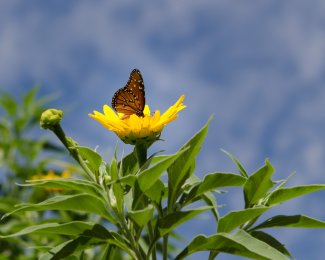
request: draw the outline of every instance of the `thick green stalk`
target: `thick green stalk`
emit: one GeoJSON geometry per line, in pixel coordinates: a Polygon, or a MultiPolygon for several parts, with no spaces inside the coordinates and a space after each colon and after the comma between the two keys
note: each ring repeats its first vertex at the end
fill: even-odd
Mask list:
{"type": "MultiPolygon", "coordinates": [[[[50,128],[55,134],[70,153],[71,155],[79,164],[91,179],[96,182],[96,177],[94,173],[90,170],[81,157],[76,148],[71,147],[63,130],[59,124],[56,125],[50,128]]],[[[73,142],[72,139],[70,142],[73,142]]]]}
{"type": "MultiPolygon", "coordinates": [[[[140,170],[143,165],[144,165],[147,160],[147,154],[148,144],[145,142],[137,142],[135,146],[135,151],[139,167],[140,170]]],[[[135,185],[134,188],[134,198],[136,202],[134,205],[136,210],[140,205],[141,208],[147,206],[148,202],[145,196],[143,196],[142,192],[138,186],[139,185],[135,185]]],[[[153,234],[153,230],[152,228],[151,223],[150,221],[147,225],[148,234],[149,238],[149,243],[152,243],[154,239],[153,234]]],[[[153,260],[156,260],[156,250],[154,245],[151,252],[148,252],[147,258],[151,255],[153,260]]]]}
{"type": "Polygon", "coordinates": [[[167,234],[163,236],[163,260],[167,260],[168,258],[168,234],[167,234]]]}
{"type": "Polygon", "coordinates": [[[138,163],[140,169],[143,166],[147,159],[147,151],[148,147],[146,143],[144,142],[137,142],[135,146],[135,150],[138,163]]]}

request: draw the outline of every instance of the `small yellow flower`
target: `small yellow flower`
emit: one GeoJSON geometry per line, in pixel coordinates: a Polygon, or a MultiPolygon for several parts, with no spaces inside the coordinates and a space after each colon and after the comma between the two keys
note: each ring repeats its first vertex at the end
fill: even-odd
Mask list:
{"type": "Polygon", "coordinates": [[[101,123],[105,127],[109,130],[114,132],[126,143],[130,144],[134,144],[138,141],[142,140],[146,142],[150,143],[158,139],[165,125],[176,119],[178,116],[178,112],[186,107],[182,102],[186,96],[182,95],[175,104],[170,107],[166,112],[161,115],[159,110],[156,110],[152,117],[150,114],[150,110],[148,105],[145,105],[144,112],[144,117],[138,117],[137,115],[133,114],[127,117],[126,117],[121,113],[115,113],[115,111],[107,105],[104,105],[103,110],[104,114],[97,111],[93,111],[93,114],[89,114],[89,116],[101,123]]]}
{"type": "MultiPolygon", "coordinates": [[[[70,172],[67,170],[63,171],[61,175],[57,175],[54,171],[50,170],[46,173],[48,174],[39,174],[32,176],[31,180],[48,180],[55,179],[70,178],[71,176],[70,172]]],[[[64,189],[62,188],[47,188],[44,190],[49,191],[61,191],[64,189]]]]}

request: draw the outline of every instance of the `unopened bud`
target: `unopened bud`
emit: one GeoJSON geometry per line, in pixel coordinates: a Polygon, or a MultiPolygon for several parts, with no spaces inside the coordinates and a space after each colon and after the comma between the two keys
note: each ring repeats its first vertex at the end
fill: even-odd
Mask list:
{"type": "Polygon", "coordinates": [[[112,187],[109,191],[109,200],[112,207],[112,208],[116,208],[117,204],[115,195],[114,194],[112,187]]]}
{"type": "Polygon", "coordinates": [[[63,115],[63,111],[62,110],[52,109],[46,109],[42,114],[40,120],[40,124],[41,128],[46,129],[50,129],[54,127],[59,124],[62,119],[63,115]]]}
{"type": "Polygon", "coordinates": [[[104,181],[105,185],[109,185],[112,179],[111,176],[107,175],[104,175],[104,181]]]}

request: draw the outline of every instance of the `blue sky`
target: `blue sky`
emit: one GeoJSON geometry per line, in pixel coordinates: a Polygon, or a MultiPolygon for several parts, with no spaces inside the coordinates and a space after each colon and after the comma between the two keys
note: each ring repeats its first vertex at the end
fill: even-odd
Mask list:
{"type": "MultiPolygon", "coordinates": [[[[214,118],[197,164],[198,175],[216,171],[235,171],[229,159],[219,150],[222,148],[232,153],[252,172],[262,165],[265,158],[269,158],[277,170],[274,178],[281,179],[296,171],[289,185],[301,185],[315,183],[325,183],[323,164],[325,157],[325,104],[325,5],[323,1],[199,1],[187,0],[171,1],[25,1],[9,0],[0,2],[0,88],[18,95],[36,84],[41,85],[41,94],[58,93],[60,97],[50,105],[66,110],[63,126],[67,134],[75,138],[80,144],[98,148],[102,153],[109,155],[118,139],[86,115],[93,110],[100,110],[105,103],[109,104],[115,91],[126,83],[131,70],[136,67],[140,69],[145,81],[147,102],[153,110],[157,109],[164,110],[176,101],[181,94],[185,94],[187,108],[180,113],[179,119],[166,127],[161,137],[167,141],[155,144],[151,152],[163,149],[168,153],[172,153],[200,128],[213,113],[214,118]]],[[[298,260],[308,256],[319,260],[324,253],[325,232],[320,230],[288,230],[278,229],[273,234],[286,243],[298,260]]],[[[324,191],[284,204],[276,213],[291,214],[303,212],[307,215],[325,220],[324,191]]],[[[226,201],[229,209],[239,209],[242,205],[242,195],[238,192],[231,190],[226,201]]],[[[203,216],[195,232],[208,229],[209,225],[208,216],[203,216]]],[[[129,146],[120,143],[120,150],[129,151],[129,146]]]]}

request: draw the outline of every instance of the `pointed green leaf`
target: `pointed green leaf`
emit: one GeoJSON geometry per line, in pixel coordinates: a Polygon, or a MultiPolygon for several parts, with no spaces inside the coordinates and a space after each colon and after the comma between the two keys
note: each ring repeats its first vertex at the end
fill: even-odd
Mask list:
{"type": "Polygon", "coordinates": [[[60,188],[68,190],[73,190],[82,192],[96,197],[104,202],[105,201],[103,197],[102,189],[98,184],[86,180],[69,178],[63,179],[55,179],[28,181],[28,183],[26,184],[19,184],[19,186],[33,186],[39,188],[60,188]]]}
{"type": "Polygon", "coordinates": [[[208,206],[211,206],[211,210],[213,215],[214,215],[216,221],[218,222],[219,220],[219,214],[217,208],[218,208],[216,199],[214,195],[210,192],[207,192],[203,194],[199,197],[203,197],[202,198],[208,206]]]}
{"type": "Polygon", "coordinates": [[[274,169],[267,159],[264,166],[258,170],[248,178],[244,186],[245,208],[251,207],[252,206],[258,203],[258,201],[266,195],[269,190],[273,187],[273,183],[271,179],[272,173],[273,175],[274,169]]]}
{"type": "Polygon", "coordinates": [[[137,177],[133,175],[129,175],[127,176],[123,177],[117,181],[123,183],[121,184],[125,184],[127,185],[133,187],[137,179],[137,177]]]}
{"type": "Polygon", "coordinates": [[[257,226],[250,230],[254,230],[266,228],[282,227],[291,228],[325,228],[325,222],[312,218],[302,215],[294,215],[290,216],[284,215],[280,215],[270,218],[257,226]]]}
{"type": "Polygon", "coordinates": [[[230,153],[223,149],[221,149],[222,153],[223,151],[227,156],[231,158],[231,159],[236,165],[241,175],[242,176],[246,178],[248,178],[248,175],[246,171],[242,165],[236,157],[235,157],[230,153]]]}
{"type": "Polygon", "coordinates": [[[136,152],[131,152],[121,160],[118,164],[119,169],[121,167],[122,167],[121,172],[122,170],[122,175],[120,176],[129,176],[127,175],[133,174],[138,170],[137,159],[135,153],[136,152]]]}
{"type": "Polygon", "coordinates": [[[139,210],[133,211],[129,211],[128,214],[131,219],[139,226],[142,227],[148,223],[151,219],[153,215],[154,211],[154,207],[151,205],[150,204],[147,208],[139,210]]]}
{"type": "Polygon", "coordinates": [[[210,191],[216,188],[234,186],[241,186],[245,183],[246,179],[246,178],[243,177],[235,174],[218,172],[219,173],[214,173],[206,175],[204,179],[200,185],[198,189],[198,193],[203,193],[207,191],[210,191]]]}
{"type": "Polygon", "coordinates": [[[78,145],[77,149],[83,159],[88,165],[94,174],[98,175],[99,169],[100,166],[102,162],[102,158],[101,157],[98,153],[87,147],[79,146],[78,145]]]}
{"type": "Polygon", "coordinates": [[[286,201],[297,197],[300,196],[314,192],[325,189],[325,185],[307,185],[305,186],[298,186],[290,188],[281,188],[271,193],[271,194],[267,202],[268,205],[276,205],[286,201]]]}
{"type": "Polygon", "coordinates": [[[151,188],[160,177],[163,172],[180,156],[187,150],[183,150],[185,151],[180,151],[172,155],[170,155],[164,159],[165,160],[160,161],[150,168],[143,171],[138,175],[138,181],[140,189],[144,192],[151,188]]]}
{"type": "Polygon", "coordinates": [[[1,91],[0,94],[1,94],[0,99],[0,104],[6,111],[8,115],[14,118],[18,117],[17,116],[17,104],[15,100],[12,95],[6,93],[1,91]]]}
{"type": "Polygon", "coordinates": [[[213,236],[207,237],[200,235],[193,239],[189,244],[175,259],[182,259],[187,256],[196,252],[201,251],[208,251],[212,250],[217,252],[221,252],[245,257],[255,259],[275,259],[280,260],[289,259],[285,255],[280,252],[267,244],[251,236],[243,230],[239,230],[233,234],[223,233],[219,233],[213,236]]]}
{"type": "Polygon", "coordinates": [[[145,195],[152,201],[157,202],[155,203],[160,203],[163,196],[165,192],[165,186],[163,182],[159,179],[149,188],[149,189],[145,191],[145,195]]]}
{"type": "MultiPolygon", "coordinates": [[[[65,246],[72,242],[74,240],[69,240],[67,241],[66,241],[56,246],[46,253],[40,256],[39,259],[40,260],[58,260],[58,258],[54,257],[57,252],[58,252],[65,246]]],[[[73,252],[70,253],[73,254],[73,252]]],[[[70,255],[69,253],[68,256],[70,255]]]]}
{"type": "Polygon", "coordinates": [[[39,89],[40,88],[36,86],[34,87],[28,91],[24,97],[23,98],[23,107],[25,111],[27,111],[31,105],[35,105],[33,104],[35,100],[34,99],[39,89]]]}
{"type": "Polygon", "coordinates": [[[18,198],[6,197],[2,196],[1,198],[0,196],[0,212],[7,212],[11,211],[15,209],[14,205],[18,204],[20,202],[18,198]]]}
{"type": "Polygon", "coordinates": [[[13,234],[8,235],[4,236],[0,236],[0,237],[5,238],[11,237],[20,236],[32,233],[49,234],[55,234],[73,236],[80,235],[83,231],[87,229],[91,229],[94,225],[94,223],[85,222],[79,221],[71,221],[73,222],[63,223],[64,224],[56,223],[48,223],[32,226],[30,226],[19,231],[13,234]]]}
{"type": "Polygon", "coordinates": [[[209,124],[213,117],[210,117],[207,123],[203,127],[203,128],[196,133],[187,143],[180,148],[179,152],[183,151],[183,150],[187,149],[168,169],[168,186],[169,196],[168,194],[169,202],[169,209],[175,203],[177,198],[181,193],[181,187],[185,182],[192,174],[194,170],[195,166],[195,159],[201,148],[201,146],[207,134],[209,124]]]}
{"type": "Polygon", "coordinates": [[[292,259],[292,256],[285,246],[280,242],[272,236],[264,232],[260,231],[253,231],[249,233],[254,237],[266,243],[282,253],[283,254],[287,256],[291,259],[292,259]]]}
{"type": "Polygon", "coordinates": [[[119,171],[118,170],[118,166],[117,162],[115,158],[113,158],[113,159],[110,166],[110,171],[112,180],[114,181],[118,180],[119,176],[118,175],[119,171]]]}
{"type": "Polygon", "coordinates": [[[106,208],[104,203],[96,197],[85,194],[78,194],[76,195],[66,195],[56,196],[46,200],[37,204],[21,204],[19,208],[9,213],[4,215],[3,218],[8,216],[12,214],[15,214],[19,212],[30,211],[57,210],[73,210],[97,214],[105,218],[111,222],[116,223],[115,219],[110,215],[106,208]]]}
{"type": "MultiPolygon", "coordinates": [[[[121,213],[123,210],[122,211],[123,205],[123,189],[120,182],[117,181],[112,184],[113,185],[113,189],[114,195],[116,199],[116,206],[119,212],[121,213]]],[[[111,163],[111,176],[112,180],[118,180],[120,176],[119,177],[119,173],[118,166],[116,159],[114,158],[111,163]]],[[[121,170],[122,172],[122,169],[121,170]]]]}
{"type": "Polygon", "coordinates": [[[211,209],[211,207],[203,207],[195,209],[184,211],[174,212],[165,216],[162,218],[158,220],[158,226],[160,237],[170,232],[176,227],[185,222],[191,219],[197,215],[207,210],[211,209]]]}
{"type": "Polygon", "coordinates": [[[92,248],[97,246],[101,244],[109,244],[114,245],[120,248],[131,255],[134,259],[135,257],[129,246],[119,234],[115,232],[109,231],[101,225],[95,224],[92,228],[87,230],[83,231],[81,235],[75,239],[71,240],[60,245],[50,250],[50,252],[42,256],[39,260],[45,260],[64,259],[69,256],[76,252],[82,251],[88,248],[92,248]]]}
{"type": "Polygon", "coordinates": [[[220,218],[218,225],[218,232],[230,232],[233,230],[246,222],[251,220],[259,216],[269,209],[268,207],[260,207],[256,208],[251,208],[238,211],[233,211],[220,218]]]}
{"type": "Polygon", "coordinates": [[[167,158],[169,156],[167,155],[157,155],[153,157],[151,163],[154,164],[158,163],[158,162],[167,158]]]}
{"type": "Polygon", "coordinates": [[[230,173],[225,173],[217,172],[219,173],[214,173],[206,175],[203,181],[202,181],[194,186],[189,193],[189,194],[186,200],[189,201],[206,192],[215,190],[216,188],[232,186],[240,186],[244,184],[246,180],[245,178],[239,175],[234,174],[230,173]]]}

